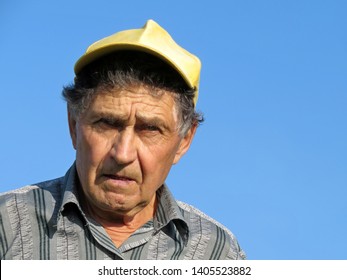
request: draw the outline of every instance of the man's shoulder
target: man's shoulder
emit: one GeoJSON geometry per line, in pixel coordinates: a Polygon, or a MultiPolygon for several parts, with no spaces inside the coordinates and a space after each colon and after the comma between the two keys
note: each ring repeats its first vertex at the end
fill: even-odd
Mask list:
{"type": "Polygon", "coordinates": [[[41,182],[24,186],[16,189],[11,190],[6,192],[0,193],[0,205],[3,205],[4,202],[14,197],[26,197],[31,196],[34,192],[41,191],[46,193],[55,196],[55,194],[59,192],[63,181],[63,177],[59,177],[61,178],[58,178],[41,182]]]}
{"type": "MultiPolygon", "coordinates": [[[[197,208],[189,204],[179,201],[176,202],[180,208],[184,212],[183,216],[187,217],[189,216],[188,220],[192,221],[199,221],[199,227],[202,232],[199,234],[205,234],[204,238],[210,238],[210,242],[216,242],[212,239],[224,238],[224,246],[230,248],[229,252],[226,258],[229,259],[245,259],[246,257],[244,252],[240,247],[238,242],[235,236],[229,229],[219,222],[197,208]],[[205,236],[209,235],[210,237],[205,236]]],[[[191,222],[189,226],[194,229],[192,231],[196,231],[196,222],[195,223],[191,222]]]]}
{"type": "Polygon", "coordinates": [[[201,219],[208,223],[210,223],[221,229],[227,233],[231,236],[234,236],[231,231],[222,224],[197,208],[191,205],[181,201],[177,201],[177,202],[179,206],[182,210],[187,212],[191,214],[191,215],[195,215],[199,217],[201,219]]]}

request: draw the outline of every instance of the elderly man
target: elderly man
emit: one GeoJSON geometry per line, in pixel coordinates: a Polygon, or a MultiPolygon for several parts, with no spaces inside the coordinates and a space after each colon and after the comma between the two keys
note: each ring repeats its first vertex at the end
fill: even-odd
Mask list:
{"type": "Polygon", "coordinates": [[[165,30],[150,19],[143,28],[123,31],[94,43],[76,63],[74,84],[64,88],[63,94],[68,106],[68,121],[73,146],[76,151],[76,160],[64,177],[26,187],[4,194],[0,198],[0,243],[1,259],[239,259],[245,258],[233,234],[221,225],[192,206],[175,200],[165,184],[165,180],[173,164],[177,163],[190,147],[196,130],[203,117],[194,110],[198,94],[200,60],[176,44],[165,30]]]}

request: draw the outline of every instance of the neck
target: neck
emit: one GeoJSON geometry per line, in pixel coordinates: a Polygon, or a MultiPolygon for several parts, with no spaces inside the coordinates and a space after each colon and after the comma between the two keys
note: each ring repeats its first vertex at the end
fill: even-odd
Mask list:
{"type": "Polygon", "coordinates": [[[138,229],[154,217],[157,202],[156,196],[154,196],[149,204],[148,204],[133,215],[116,215],[118,216],[110,215],[103,215],[105,214],[94,210],[90,205],[87,205],[86,213],[97,222],[102,225],[116,246],[119,247],[127,239],[138,229]]]}

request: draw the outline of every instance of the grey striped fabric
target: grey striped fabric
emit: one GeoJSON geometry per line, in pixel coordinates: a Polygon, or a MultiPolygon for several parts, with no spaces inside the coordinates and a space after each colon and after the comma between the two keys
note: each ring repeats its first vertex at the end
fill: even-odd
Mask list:
{"type": "Polygon", "coordinates": [[[167,186],[163,185],[158,191],[159,202],[155,217],[135,232],[118,248],[114,244],[107,234],[103,227],[85,215],[81,209],[78,199],[77,191],[78,183],[75,166],[73,165],[64,177],[26,187],[6,193],[0,195],[0,259],[28,260],[33,259],[40,259],[44,260],[53,259],[65,260],[80,259],[100,260],[117,259],[149,260],[166,259],[178,260],[187,259],[244,259],[245,255],[239,246],[237,241],[232,233],[224,227],[195,208],[184,203],[175,201],[167,186]]]}

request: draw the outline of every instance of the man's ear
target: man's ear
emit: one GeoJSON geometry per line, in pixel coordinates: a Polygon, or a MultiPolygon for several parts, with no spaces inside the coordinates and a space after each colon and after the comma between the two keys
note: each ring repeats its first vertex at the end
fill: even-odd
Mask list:
{"type": "Polygon", "coordinates": [[[70,135],[74,149],[76,149],[77,136],[76,135],[76,121],[74,117],[72,115],[68,109],[68,122],[70,135]]]}
{"type": "Polygon", "coordinates": [[[183,138],[182,138],[175,156],[173,163],[174,164],[178,163],[179,161],[182,157],[189,149],[190,146],[192,142],[197,129],[197,124],[194,124],[189,130],[183,138]]]}

